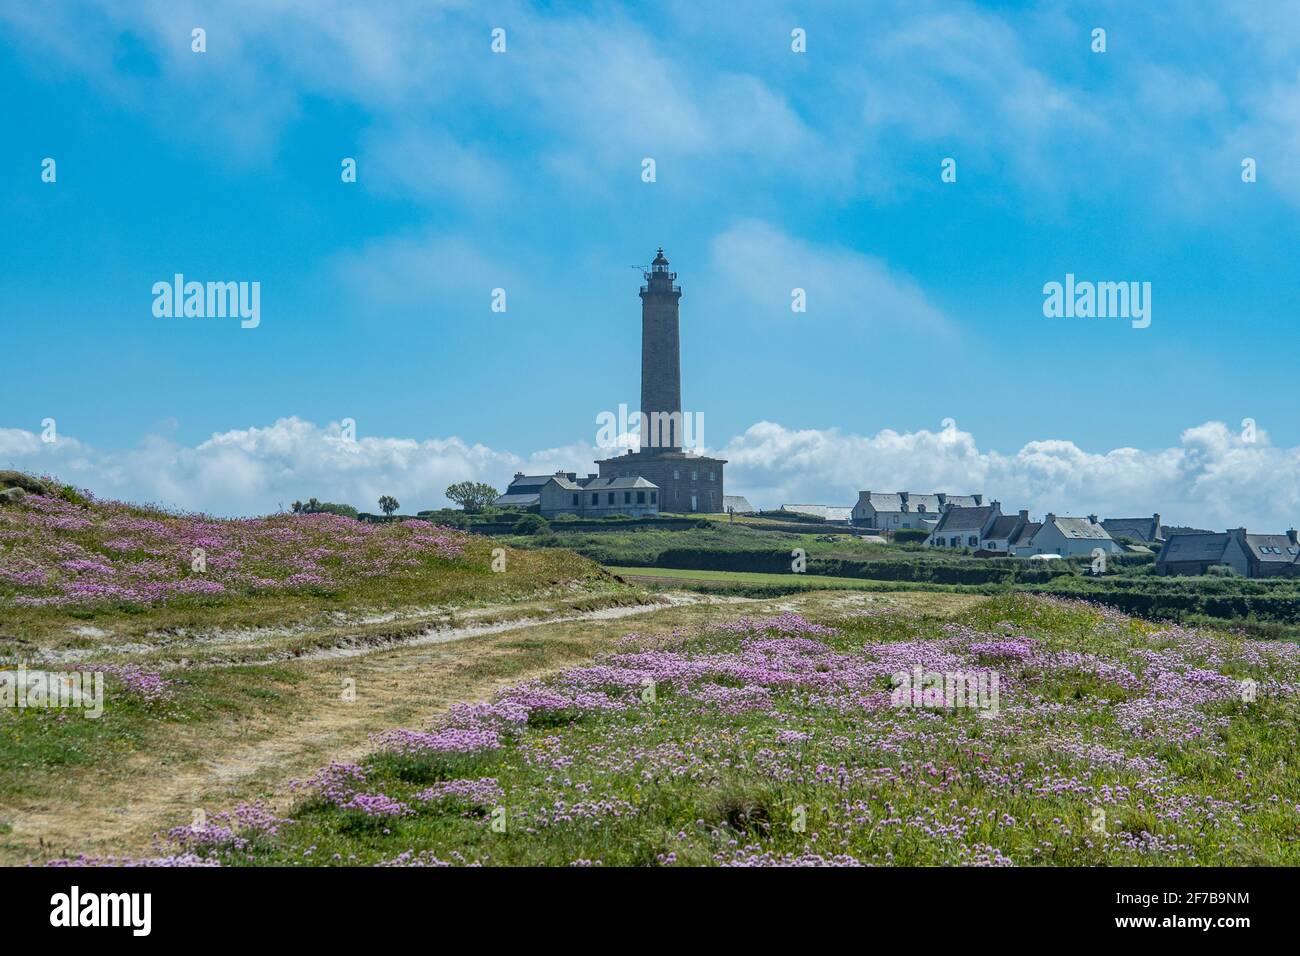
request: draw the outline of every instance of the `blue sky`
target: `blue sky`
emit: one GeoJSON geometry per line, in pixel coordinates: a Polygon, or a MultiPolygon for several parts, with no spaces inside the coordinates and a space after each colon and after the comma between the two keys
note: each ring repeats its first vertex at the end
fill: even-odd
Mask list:
{"type": "Polygon", "coordinates": [[[682,284],[684,406],[706,416],[706,444],[733,459],[728,488],[772,505],[798,499],[850,504],[858,488],[980,491],[1037,511],[1117,510],[1213,525],[1294,522],[1300,419],[1286,369],[1294,334],[1300,188],[1300,11],[1295,4],[1184,3],[1166,11],[1125,3],[932,3],[756,4],[741,17],[733,4],[201,3],[103,1],[0,8],[0,73],[7,109],[0,163],[0,293],[5,305],[0,464],[55,472],[110,494],[226,513],[255,513],[307,494],[361,497],[389,488],[426,507],[458,476],[504,482],[517,467],[588,469],[597,413],[639,398],[639,265],[664,245],[682,284]],[[151,285],[179,271],[192,279],[261,282],[261,322],[153,317],[151,285]],[[1043,284],[1069,274],[1096,281],[1151,282],[1152,323],[1043,317],[1043,284]],[[361,455],[341,459],[327,442],[341,418],[356,420],[361,455]],[[36,442],[44,418],[57,420],[59,444],[36,442]],[[807,288],[808,312],[790,312],[790,288],[807,288]],[[358,182],[340,182],[342,158],[358,160],[358,182]],[[191,52],[192,28],[207,30],[207,53],[191,52]],[[1242,158],[1257,160],[1258,182],[1242,183],[1242,158]],[[508,312],[489,310],[495,287],[507,289],[508,312]],[[940,182],[943,158],[957,160],[957,182],[940,182]],[[41,182],[42,158],[57,160],[57,182],[41,182]],[[490,52],[492,28],[506,30],[506,53],[490,52]],[[791,29],[807,31],[807,53],[791,51],[791,29]],[[1258,421],[1258,441],[1239,440],[1245,417],[1258,421]],[[1093,28],[1106,29],[1106,53],[1091,52],[1093,28]],[[657,182],[641,181],[643,158],[655,158],[657,182]]]}

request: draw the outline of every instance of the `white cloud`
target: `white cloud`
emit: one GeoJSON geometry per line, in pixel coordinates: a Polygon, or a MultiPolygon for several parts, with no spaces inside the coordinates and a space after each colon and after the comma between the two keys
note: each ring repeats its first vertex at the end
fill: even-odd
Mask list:
{"type": "MultiPolygon", "coordinates": [[[[973,435],[956,428],[905,433],[886,430],[869,437],[833,430],[792,430],[771,422],[759,422],[715,452],[729,460],[726,489],[764,507],[800,502],[852,505],[859,490],[979,493],[1002,502],[1003,510],[1130,517],[1160,512],[1165,523],[1218,529],[1240,526],[1276,532],[1292,526],[1300,509],[1300,448],[1276,448],[1262,430],[1251,443],[1222,423],[1210,422],[1184,430],[1177,445],[1151,450],[1123,448],[1091,453],[1064,439],[1033,440],[1011,455],[979,448],[973,435]]],[[[483,480],[503,489],[514,473],[591,472],[599,450],[582,442],[521,455],[452,437],[428,439],[358,436],[355,443],[343,441],[338,423],[321,426],[287,417],[268,426],[229,430],[191,447],[152,435],[127,451],[103,452],[64,436],[53,445],[22,429],[0,429],[0,465],[54,475],[107,497],[150,502],[225,515],[257,515],[311,496],[373,510],[380,494],[395,494],[408,512],[444,504],[442,489],[460,479],[483,480]]]]}
{"type": "Polygon", "coordinates": [[[851,320],[869,327],[908,331],[919,335],[952,337],[956,328],[912,278],[894,271],[880,258],[843,248],[815,245],[789,237],[763,221],[747,220],[727,229],[712,240],[710,272],[717,277],[711,293],[723,293],[729,301],[745,302],[761,317],[788,322],[791,317],[792,289],[801,288],[806,292],[807,315],[851,320]]]}
{"type": "Polygon", "coordinates": [[[527,457],[466,442],[457,437],[424,440],[358,435],[354,442],[344,440],[338,422],[322,427],[290,416],[268,426],[226,431],[190,447],[152,435],[127,451],[100,452],[62,435],[55,444],[42,443],[37,435],[18,429],[0,429],[0,461],[7,467],[52,474],[104,497],[147,502],[222,515],[251,515],[271,512],[307,497],[353,504],[361,510],[374,510],[380,494],[394,494],[409,513],[446,504],[441,492],[451,483],[466,479],[489,481],[502,489],[516,470],[545,474],[595,459],[595,448],[581,444],[537,451],[527,457]]]}
{"type": "Polygon", "coordinates": [[[1131,517],[1160,512],[1165,523],[1217,528],[1243,525],[1269,531],[1284,530],[1295,522],[1300,511],[1300,448],[1274,448],[1263,431],[1250,443],[1222,423],[1210,422],[1184,431],[1177,446],[1151,450],[1122,448],[1089,453],[1069,440],[1033,440],[1011,455],[979,448],[972,434],[955,429],[900,434],[887,429],[873,436],[845,435],[836,430],[793,430],[761,421],[719,451],[728,461],[727,488],[744,492],[769,505],[800,502],[852,505],[859,491],[942,491],[959,494],[979,493],[1001,502],[1005,512],[1028,508],[1036,517],[1048,512],[1131,517]]]}

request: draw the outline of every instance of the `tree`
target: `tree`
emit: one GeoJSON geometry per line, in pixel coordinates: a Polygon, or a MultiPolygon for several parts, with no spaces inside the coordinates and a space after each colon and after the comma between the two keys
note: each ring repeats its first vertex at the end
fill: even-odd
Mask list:
{"type": "Polygon", "coordinates": [[[398,500],[392,496],[388,495],[383,495],[378,500],[378,504],[380,508],[386,516],[391,516],[400,506],[398,500]]]}
{"type": "Polygon", "coordinates": [[[466,512],[480,512],[498,498],[500,494],[494,487],[485,483],[466,481],[462,481],[449,486],[445,492],[445,496],[450,500],[462,506],[466,512]]]}

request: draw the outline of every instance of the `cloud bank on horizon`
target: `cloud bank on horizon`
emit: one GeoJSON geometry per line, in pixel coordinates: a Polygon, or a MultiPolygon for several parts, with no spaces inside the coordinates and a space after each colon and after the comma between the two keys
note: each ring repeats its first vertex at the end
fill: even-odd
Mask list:
{"type": "MultiPolygon", "coordinates": [[[[1151,450],[1124,448],[1092,453],[1065,439],[1033,441],[1009,455],[979,448],[974,436],[951,423],[942,428],[905,433],[885,430],[871,436],[816,429],[791,429],[764,420],[711,452],[729,460],[726,493],[747,495],[755,506],[773,508],[785,503],[854,504],[859,490],[979,493],[1001,502],[1005,513],[1027,507],[1036,518],[1047,512],[1129,518],[1160,512],[1165,524],[1217,528],[1242,526],[1261,531],[1284,531],[1300,506],[1300,448],[1274,447],[1265,430],[1239,431],[1213,421],[1183,431],[1176,446],[1151,450]]],[[[291,416],[267,426],[226,431],[190,447],[154,434],[125,451],[100,451],[68,436],[42,442],[40,433],[0,428],[0,464],[53,475],[99,495],[233,517],[269,513],[311,496],[371,510],[380,494],[395,494],[406,513],[447,505],[442,489],[462,479],[482,480],[503,488],[516,471],[543,475],[560,469],[584,471],[602,450],[583,442],[521,454],[451,438],[421,440],[363,435],[347,441],[338,422],[323,427],[291,416]]]]}

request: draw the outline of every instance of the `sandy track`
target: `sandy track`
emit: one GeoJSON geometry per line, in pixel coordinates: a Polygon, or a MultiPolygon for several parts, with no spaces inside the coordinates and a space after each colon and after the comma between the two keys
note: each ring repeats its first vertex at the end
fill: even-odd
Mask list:
{"type": "Polygon", "coordinates": [[[199,725],[177,725],[165,748],[130,756],[111,774],[91,779],[73,773],[55,797],[38,804],[0,808],[13,827],[0,848],[0,862],[12,864],[66,856],[146,855],[155,852],[154,836],[170,827],[189,823],[196,808],[212,814],[242,801],[264,798],[281,809],[289,802],[288,781],[306,776],[331,760],[355,759],[369,749],[369,735],[379,730],[420,724],[456,702],[486,699],[502,686],[555,672],[597,654],[629,631],[628,620],[654,616],[655,630],[668,629],[711,611],[717,601],[680,599],[657,605],[615,608],[491,626],[454,629],[402,644],[320,655],[293,663],[304,675],[291,716],[199,725]],[[343,680],[355,680],[356,702],[342,701],[343,680]]]}
{"type": "Polygon", "coordinates": [[[243,801],[263,799],[281,810],[289,805],[288,781],[305,777],[332,760],[352,760],[367,752],[371,733],[399,726],[417,726],[456,702],[488,699],[499,687],[562,670],[607,649],[630,630],[662,633],[710,618],[806,609],[813,602],[828,612],[850,615],[867,607],[907,613],[921,610],[954,613],[976,599],[945,595],[942,609],[930,605],[933,596],[875,595],[837,591],[762,600],[697,598],[519,622],[485,632],[468,629],[457,637],[369,648],[349,648],[349,655],[320,656],[291,664],[306,678],[297,688],[291,714],[248,720],[177,724],[164,746],[130,756],[109,773],[89,779],[74,773],[52,798],[35,805],[0,807],[13,830],[0,840],[0,863],[12,864],[69,856],[152,856],[155,834],[192,821],[194,809],[213,814],[243,801]],[[356,702],[342,701],[343,680],[355,680],[356,702]]]}

